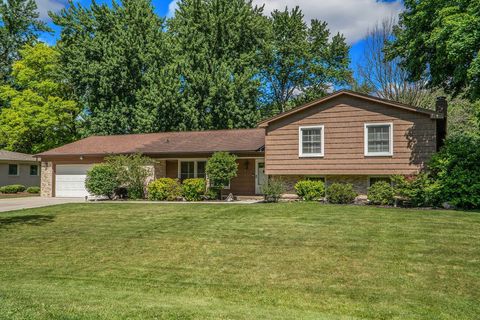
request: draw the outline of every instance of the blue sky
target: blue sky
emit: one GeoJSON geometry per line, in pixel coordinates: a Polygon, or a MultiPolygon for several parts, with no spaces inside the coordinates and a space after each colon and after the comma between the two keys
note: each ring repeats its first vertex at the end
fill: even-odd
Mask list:
{"type": "MultiPolygon", "coordinates": [[[[395,16],[402,10],[403,6],[401,0],[253,0],[254,4],[264,5],[266,14],[276,9],[282,9],[286,7],[293,7],[298,5],[303,11],[307,20],[314,18],[328,22],[330,29],[333,33],[339,32],[345,35],[351,47],[350,55],[352,68],[354,69],[361,56],[363,49],[363,44],[361,40],[364,35],[370,27],[383,18],[395,16]]],[[[54,31],[54,34],[42,34],[41,39],[47,43],[54,44],[59,34],[59,29],[48,19],[47,11],[58,11],[69,4],[67,0],[36,0],[40,13],[41,18],[47,22],[54,31]]],[[[177,0],[152,0],[156,13],[162,16],[173,16],[175,9],[177,0]]],[[[91,0],[76,0],[75,2],[87,6],[91,3],[91,0]]],[[[111,3],[111,0],[97,0],[97,3],[111,3]]]]}

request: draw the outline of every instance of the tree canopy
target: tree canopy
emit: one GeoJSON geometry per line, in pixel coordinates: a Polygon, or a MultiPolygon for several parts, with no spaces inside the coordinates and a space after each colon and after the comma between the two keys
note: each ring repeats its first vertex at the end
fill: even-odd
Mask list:
{"type": "Polygon", "coordinates": [[[467,90],[473,100],[480,97],[480,2],[468,0],[426,0],[422,1],[412,0],[404,0],[405,11],[400,14],[399,23],[394,33],[395,38],[389,49],[389,58],[401,57],[403,65],[409,73],[411,80],[417,80],[426,77],[432,86],[438,86],[454,94],[467,90]]]}
{"type": "Polygon", "coordinates": [[[326,23],[315,19],[308,26],[299,7],[295,7],[291,11],[287,8],[283,11],[275,10],[272,14],[270,20],[270,32],[265,53],[265,65],[262,71],[263,78],[265,82],[265,97],[270,113],[274,113],[286,110],[305,101],[321,97],[334,85],[345,85],[351,81],[351,72],[349,68],[349,47],[341,34],[334,35],[330,40],[330,32],[326,23]]]}
{"type": "Polygon", "coordinates": [[[19,59],[19,50],[27,44],[34,44],[38,37],[38,32],[51,30],[42,21],[38,20],[39,16],[37,10],[37,6],[34,0],[6,0],[0,2],[0,82],[4,82],[8,80],[11,74],[12,63],[19,59]]]}
{"type": "Polygon", "coordinates": [[[20,50],[21,59],[13,64],[12,78],[13,84],[0,86],[0,101],[4,106],[0,113],[0,147],[5,147],[10,150],[28,153],[36,153],[73,141],[77,136],[78,117],[80,110],[78,104],[71,99],[72,93],[70,88],[65,84],[60,63],[60,53],[52,47],[40,43],[33,46],[29,45],[20,50]]]}
{"type": "Polygon", "coordinates": [[[314,20],[308,28],[300,9],[273,13],[271,18],[264,15],[263,8],[252,5],[250,0],[180,0],[174,16],[166,22],[154,13],[150,0],[124,0],[110,5],[93,3],[89,8],[71,2],[69,7],[52,16],[54,23],[61,27],[61,37],[57,44],[67,81],[75,91],[77,101],[85,108],[85,134],[122,134],[148,132],[240,128],[254,127],[262,117],[323,94],[329,86],[346,83],[351,74],[348,68],[348,48],[343,37],[337,34],[330,40],[326,23],[314,20]]]}
{"type": "MultiPolygon", "coordinates": [[[[155,92],[157,87],[162,85],[162,74],[167,58],[167,45],[163,30],[164,20],[155,14],[149,0],[124,0],[120,3],[114,1],[111,7],[105,4],[92,3],[91,7],[86,8],[71,2],[69,7],[52,16],[54,23],[62,27],[61,36],[58,44],[68,81],[72,84],[79,101],[85,108],[87,113],[86,134],[121,134],[156,131],[163,128],[158,123],[158,108],[163,107],[160,101],[149,99],[149,94],[155,92]]],[[[170,126],[163,126],[164,129],[175,129],[170,126]]]]}
{"type": "Polygon", "coordinates": [[[211,129],[242,128],[254,126],[260,118],[258,103],[260,95],[260,83],[257,76],[261,67],[260,54],[264,48],[269,21],[262,15],[262,8],[252,6],[251,1],[239,0],[183,0],[178,2],[178,9],[173,17],[168,23],[168,31],[171,38],[175,57],[174,63],[181,79],[180,91],[198,118],[194,129],[211,129]]]}

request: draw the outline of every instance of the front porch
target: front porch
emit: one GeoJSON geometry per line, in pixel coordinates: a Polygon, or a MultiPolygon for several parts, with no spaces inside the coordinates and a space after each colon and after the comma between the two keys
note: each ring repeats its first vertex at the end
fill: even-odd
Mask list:
{"type": "MultiPolygon", "coordinates": [[[[266,180],[264,159],[260,157],[246,158],[240,157],[237,159],[238,169],[237,177],[233,178],[224,193],[231,193],[237,197],[252,196],[261,195],[261,187],[266,180]]],[[[206,178],[205,169],[208,158],[155,158],[155,163],[152,167],[152,173],[151,180],[167,177],[168,178],[178,179],[181,181],[191,178],[206,178]]]]}

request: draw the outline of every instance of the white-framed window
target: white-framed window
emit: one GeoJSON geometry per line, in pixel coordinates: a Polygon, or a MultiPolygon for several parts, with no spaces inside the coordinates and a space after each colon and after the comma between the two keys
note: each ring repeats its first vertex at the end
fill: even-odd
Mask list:
{"type": "Polygon", "coordinates": [[[11,176],[18,176],[19,174],[19,165],[17,164],[9,164],[8,167],[8,175],[11,176]]]}
{"type": "Polygon", "coordinates": [[[207,159],[189,159],[187,160],[179,160],[178,167],[178,178],[182,181],[186,179],[195,178],[205,178],[206,176],[205,170],[207,159]]]}
{"type": "Polygon", "coordinates": [[[315,126],[299,126],[299,157],[324,157],[324,125],[317,125],[315,126]]]}
{"type": "Polygon", "coordinates": [[[365,156],[393,156],[393,123],[366,123],[364,129],[364,136],[365,156]]]}

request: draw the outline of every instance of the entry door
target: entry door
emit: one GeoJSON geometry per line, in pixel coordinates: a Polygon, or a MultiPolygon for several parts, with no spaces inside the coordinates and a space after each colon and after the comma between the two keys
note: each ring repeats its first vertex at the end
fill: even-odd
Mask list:
{"type": "Polygon", "coordinates": [[[256,176],[255,183],[255,190],[256,194],[262,194],[261,190],[263,185],[267,182],[267,176],[265,173],[265,164],[264,160],[256,160],[256,171],[255,178],[256,176]]]}

